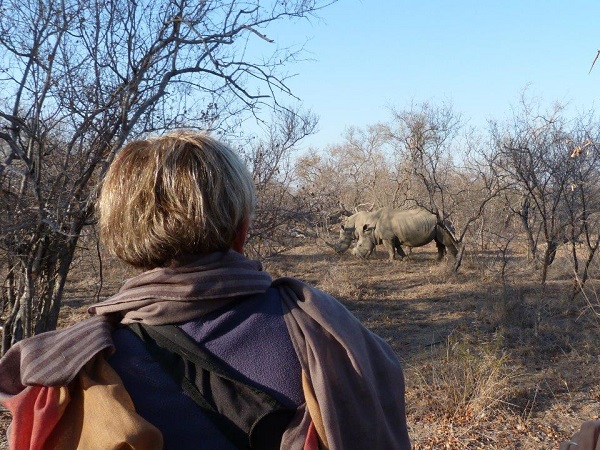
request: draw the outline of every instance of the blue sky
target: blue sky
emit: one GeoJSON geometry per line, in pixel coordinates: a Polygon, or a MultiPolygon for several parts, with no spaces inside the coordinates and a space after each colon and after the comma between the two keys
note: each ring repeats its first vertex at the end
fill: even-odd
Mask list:
{"type": "Polygon", "coordinates": [[[593,108],[600,98],[600,63],[588,74],[592,62],[600,46],[600,1],[549,1],[505,0],[501,1],[381,0],[342,0],[320,12],[321,19],[294,23],[268,31],[279,45],[306,41],[307,57],[313,59],[290,67],[290,72],[297,74],[288,84],[306,107],[320,117],[319,132],[307,140],[305,145],[320,148],[342,141],[344,130],[349,126],[363,127],[390,119],[389,108],[405,109],[412,103],[430,102],[435,103],[449,102],[472,126],[483,127],[487,118],[501,119],[510,115],[524,89],[548,104],[558,101],[570,104],[573,111],[593,108]]]}

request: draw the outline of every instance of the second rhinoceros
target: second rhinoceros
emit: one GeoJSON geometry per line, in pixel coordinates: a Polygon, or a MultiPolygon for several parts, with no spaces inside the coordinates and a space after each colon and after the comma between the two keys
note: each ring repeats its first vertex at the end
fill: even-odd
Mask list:
{"type": "Polygon", "coordinates": [[[439,220],[436,215],[423,208],[417,207],[403,210],[387,207],[379,210],[376,217],[368,217],[358,234],[358,241],[353,253],[358,256],[368,258],[374,250],[377,244],[382,243],[387,250],[390,261],[396,258],[395,250],[401,245],[409,247],[419,247],[435,241],[438,251],[438,260],[442,259],[447,249],[455,258],[457,254],[456,242],[453,236],[439,220]]]}
{"type": "MultiPolygon", "coordinates": [[[[342,223],[338,242],[335,244],[326,243],[331,247],[339,254],[344,253],[350,246],[353,240],[359,239],[365,224],[373,224],[377,222],[380,214],[385,208],[381,208],[374,211],[360,211],[346,218],[346,220],[342,223]]],[[[401,258],[406,256],[397,239],[393,239],[393,244],[398,254],[401,258]]],[[[354,249],[353,254],[357,251],[354,249]]]]}

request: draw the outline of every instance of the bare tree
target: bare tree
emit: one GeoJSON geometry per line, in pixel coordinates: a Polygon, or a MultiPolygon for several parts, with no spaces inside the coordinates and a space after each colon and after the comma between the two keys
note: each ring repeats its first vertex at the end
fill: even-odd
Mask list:
{"type": "Polygon", "coordinates": [[[317,197],[327,212],[350,212],[360,205],[367,208],[373,208],[399,204],[399,191],[392,162],[389,156],[387,139],[385,129],[382,125],[377,124],[364,129],[348,128],[341,143],[328,148],[326,152],[312,152],[299,159],[296,168],[300,185],[309,195],[317,197]]]}
{"type": "MultiPolygon", "coordinates": [[[[446,211],[449,211],[456,229],[455,234],[458,242],[462,243],[460,251],[464,252],[468,235],[475,249],[478,245],[483,251],[490,240],[496,241],[507,229],[506,213],[501,202],[501,193],[505,191],[509,185],[509,181],[497,170],[494,162],[497,157],[482,141],[482,136],[471,132],[462,141],[465,148],[464,155],[460,166],[454,167],[445,198],[446,204],[446,211]]],[[[460,253],[456,263],[460,264],[460,253]]]]}
{"type": "Polygon", "coordinates": [[[82,228],[91,222],[96,186],[117,151],[127,139],[144,133],[185,126],[225,131],[247,111],[255,111],[263,104],[279,105],[278,96],[290,94],[282,68],[296,57],[295,52],[275,48],[266,59],[264,48],[254,53],[249,50],[271,43],[264,30],[271,23],[289,18],[309,17],[330,2],[317,0],[249,1],[140,0],[133,2],[106,2],[64,0],[59,2],[44,0],[29,2],[5,0],[0,5],[0,140],[3,144],[0,178],[1,201],[0,242],[7,256],[3,295],[8,311],[3,330],[3,353],[15,342],[32,334],[55,328],[67,277],[82,228]]]}
{"type": "Polygon", "coordinates": [[[271,118],[266,138],[254,138],[245,148],[247,161],[251,168],[257,192],[257,208],[253,226],[249,233],[247,250],[257,255],[265,256],[288,249],[295,244],[294,233],[301,233],[312,220],[316,209],[311,199],[296,191],[294,167],[291,158],[297,145],[301,140],[315,131],[317,124],[317,117],[310,112],[304,113],[296,109],[290,108],[279,112],[271,118]]]}
{"type": "Polygon", "coordinates": [[[572,138],[563,114],[564,107],[556,104],[549,112],[541,112],[536,104],[523,99],[521,103],[521,109],[510,122],[501,127],[496,124],[492,127],[492,134],[499,157],[496,159],[497,169],[513,180],[521,200],[518,211],[528,237],[531,253],[535,257],[537,253],[538,231],[545,245],[542,261],[542,285],[546,281],[548,268],[555,259],[558,246],[563,240],[566,228],[569,223],[569,215],[565,206],[565,194],[571,185],[574,162],[569,156],[569,149],[572,138]]]}
{"type": "MultiPolygon", "coordinates": [[[[337,149],[336,155],[338,160],[336,165],[338,169],[345,167],[347,176],[352,182],[354,197],[349,206],[355,207],[361,204],[368,204],[373,208],[388,206],[398,206],[404,199],[399,198],[399,190],[394,172],[395,168],[390,157],[389,143],[387,133],[387,127],[383,124],[374,124],[363,129],[349,128],[346,132],[342,145],[337,149]]],[[[348,199],[344,200],[348,203],[348,199]]]]}
{"type": "Polygon", "coordinates": [[[428,103],[418,105],[413,105],[407,110],[393,112],[393,119],[388,131],[390,138],[393,142],[406,170],[405,176],[413,179],[424,188],[424,192],[427,197],[426,202],[419,198],[414,198],[417,203],[427,208],[443,219],[445,218],[446,197],[452,162],[452,154],[455,149],[453,145],[461,127],[461,116],[455,112],[450,105],[435,106],[428,103]]]}
{"type": "MultiPolygon", "coordinates": [[[[452,156],[456,151],[455,140],[461,128],[461,118],[450,105],[435,106],[428,103],[413,105],[407,110],[393,112],[393,119],[388,129],[388,135],[399,159],[401,178],[411,180],[413,202],[428,209],[437,216],[440,223],[450,223],[452,201],[450,195],[453,182],[453,174],[457,174],[452,156]]],[[[459,269],[465,247],[461,245],[455,262],[454,271],[459,269]]]]}
{"type": "Polygon", "coordinates": [[[564,201],[568,219],[564,240],[569,243],[575,279],[574,285],[571,297],[573,298],[583,290],[590,275],[589,271],[600,244],[600,132],[599,125],[592,115],[582,115],[576,122],[571,135],[569,155],[571,161],[570,182],[569,188],[565,190],[564,201]],[[584,257],[583,265],[580,265],[579,257],[584,257]]]}

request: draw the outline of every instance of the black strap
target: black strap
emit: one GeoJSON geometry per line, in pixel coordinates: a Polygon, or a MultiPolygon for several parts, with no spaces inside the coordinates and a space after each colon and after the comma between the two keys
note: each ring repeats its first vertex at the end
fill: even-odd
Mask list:
{"type": "Polygon", "coordinates": [[[285,406],[271,395],[241,379],[239,374],[209,353],[204,350],[184,332],[174,325],[149,326],[136,323],[127,326],[143,340],[148,350],[163,368],[202,409],[215,425],[238,449],[278,449],[284,432],[295,413],[294,409],[285,406]]]}

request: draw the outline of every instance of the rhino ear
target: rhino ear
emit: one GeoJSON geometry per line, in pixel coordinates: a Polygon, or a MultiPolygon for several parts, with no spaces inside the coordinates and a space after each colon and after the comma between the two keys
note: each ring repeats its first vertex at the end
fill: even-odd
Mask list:
{"type": "Polygon", "coordinates": [[[366,225],[363,225],[363,232],[368,232],[373,230],[374,228],[375,227],[368,224],[364,224],[366,225]]]}

